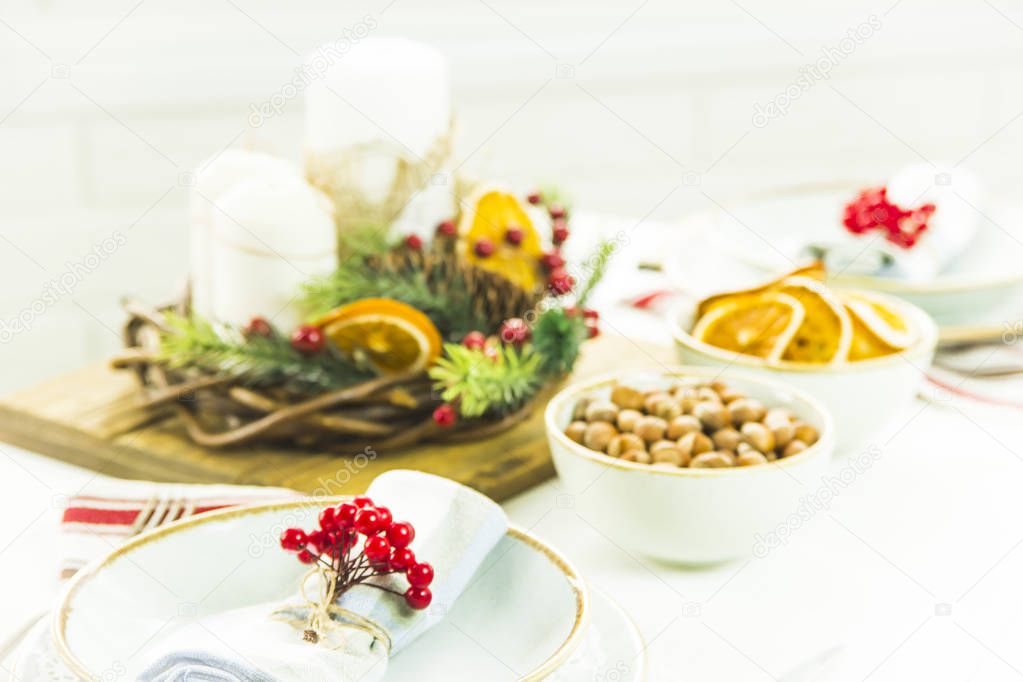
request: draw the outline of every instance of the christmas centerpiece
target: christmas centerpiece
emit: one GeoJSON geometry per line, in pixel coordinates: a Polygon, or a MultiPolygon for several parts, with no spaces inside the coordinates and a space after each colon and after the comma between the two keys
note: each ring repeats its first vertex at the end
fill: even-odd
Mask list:
{"type": "Polygon", "coordinates": [[[192,440],[209,448],[268,442],[351,452],[353,448],[402,446],[426,440],[473,439],[500,431],[528,415],[537,397],[572,371],[582,342],[597,333],[597,314],[586,308],[590,293],[604,271],[613,246],[601,245],[586,263],[567,264],[561,250],[569,235],[570,206],[554,188],[517,194],[499,184],[479,182],[450,172],[451,121],[446,64],[437,51],[407,40],[374,38],[362,41],[334,60],[335,45],[321,46],[304,67],[317,69],[306,90],[306,167],[247,149],[223,151],[196,171],[191,210],[192,270],[188,297],[158,311],[132,303],[125,337],[129,351],[114,361],[116,367],[134,370],[145,390],[144,407],[177,410],[192,440]]]}

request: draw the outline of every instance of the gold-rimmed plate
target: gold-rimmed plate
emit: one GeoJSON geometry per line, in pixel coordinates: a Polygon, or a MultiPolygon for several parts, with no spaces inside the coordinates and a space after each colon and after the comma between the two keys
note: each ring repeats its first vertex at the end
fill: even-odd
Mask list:
{"type": "MultiPolygon", "coordinates": [[[[241,508],[207,514],[143,534],[83,569],[68,586],[53,616],[52,633],[56,650],[73,672],[87,679],[103,679],[111,674],[133,680],[144,667],[156,642],[179,626],[231,609],[284,600],[293,593],[304,569],[276,546],[282,528],[312,525],[320,509],[338,499],[319,499],[241,508]]],[[[585,634],[590,604],[581,577],[561,555],[528,533],[512,527],[495,548],[442,621],[390,661],[388,680],[443,679],[457,660],[458,672],[480,679],[541,679],[565,664],[585,634]]]]}

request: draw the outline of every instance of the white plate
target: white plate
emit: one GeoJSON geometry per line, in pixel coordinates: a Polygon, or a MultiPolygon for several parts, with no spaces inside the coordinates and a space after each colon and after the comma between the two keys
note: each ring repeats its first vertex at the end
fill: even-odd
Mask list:
{"type": "MultiPolygon", "coordinates": [[[[581,643],[570,659],[547,678],[551,682],[592,682],[597,679],[617,682],[642,682],[647,677],[646,645],[636,626],[623,609],[601,590],[594,590],[591,594],[590,624],[581,643]]],[[[28,633],[16,656],[8,682],[75,682],[79,680],[64,663],[56,651],[51,634],[51,622],[44,618],[28,633]]]]}
{"type": "MultiPolygon", "coordinates": [[[[1023,227],[1023,205],[994,205],[981,216],[978,236],[955,263],[933,280],[921,284],[880,277],[844,276],[836,278],[838,285],[849,288],[864,288],[899,296],[925,309],[942,327],[999,323],[1005,319],[1018,317],[1023,308],[1023,227]]],[[[712,249],[730,254],[735,261],[750,267],[752,280],[791,270],[794,262],[799,262],[803,245],[830,233],[843,230],[840,221],[842,208],[856,192],[856,185],[793,188],[741,201],[722,203],[722,207],[687,217],[685,233],[707,235],[712,249]]],[[[680,287],[691,290],[694,284],[685,276],[688,268],[679,263],[670,263],[667,267],[680,287]]]]}
{"type": "MultiPolygon", "coordinates": [[[[142,534],[104,558],[87,566],[70,583],[52,619],[54,645],[66,664],[83,677],[104,679],[108,674],[135,680],[155,642],[174,628],[197,618],[244,606],[277,602],[293,594],[305,568],[275,545],[283,527],[312,525],[321,508],[338,500],[309,500],[214,512],[142,534]]],[[[584,636],[589,612],[587,593],[576,571],[556,552],[523,531],[512,529],[493,551],[444,620],[389,662],[388,680],[449,679],[456,659],[458,676],[480,679],[540,679],[565,664],[584,636]]]]}

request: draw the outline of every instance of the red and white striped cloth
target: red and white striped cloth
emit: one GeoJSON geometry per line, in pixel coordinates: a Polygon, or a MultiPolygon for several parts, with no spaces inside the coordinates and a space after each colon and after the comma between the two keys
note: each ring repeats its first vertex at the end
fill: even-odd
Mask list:
{"type": "Polygon", "coordinates": [[[90,483],[88,492],[70,497],[63,511],[60,526],[60,578],[67,579],[90,561],[114,549],[131,537],[147,530],[199,514],[224,508],[300,498],[299,494],[288,489],[251,486],[172,484],[111,479],[90,483]]]}

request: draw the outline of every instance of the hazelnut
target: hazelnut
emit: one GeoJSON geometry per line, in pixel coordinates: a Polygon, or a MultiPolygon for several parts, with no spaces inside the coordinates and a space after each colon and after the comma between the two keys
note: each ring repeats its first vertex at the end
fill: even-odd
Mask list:
{"type": "Polygon", "coordinates": [[[743,441],[738,444],[736,448],[737,454],[744,454],[748,452],[759,452],[758,450],[748,443],[743,441]]]}
{"type": "Polygon", "coordinates": [[[714,446],[710,438],[701,432],[692,432],[679,439],[677,443],[684,455],[691,457],[713,450],[714,446]]]}
{"type": "Polygon", "coordinates": [[[567,437],[578,443],[583,443],[583,436],[587,426],[587,423],[582,421],[574,421],[566,428],[565,433],[567,437]]]}
{"type": "Polygon", "coordinates": [[[720,395],[723,391],[730,389],[724,382],[719,380],[714,380],[709,385],[710,388],[720,395]]]}
{"type": "Polygon", "coordinates": [[[792,414],[787,408],[779,407],[772,407],[766,411],[766,413],[763,418],[763,422],[770,427],[786,423],[790,423],[793,419],[792,414]]]}
{"type": "Polygon", "coordinates": [[[679,403],[683,411],[683,414],[691,414],[694,406],[700,402],[697,393],[697,389],[691,386],[683,386],[675,391],[674,396],[679,403]]]}
{"type": "Polygon", "coordinates": [[[664,419],[654,416],[645,416],[636,421],[634,433],[647,442],[651,443],[663,439],[667,429],[667,424],[664,419]]]}
{"type": "Polygon", "coordinates": [[[711,437],[713,443],[716,449],[723,450],[736,450],[741,438],[740,432],[731,427],[725,427],[714,432],[711,437]]]}
{"type": "Polygon", "coordinates": [[[733,465],[733,460],[729,453],[718,451],[711,451],[699,455],[693,458],[690,463],[690,468],[726,468],[733,465]]]}
{"type": "Polygon", "coordinates": [[[772,427],[769,427],[774,436],[776,448],[782,448],[792,441],[795,435],[795,427],[790,422],[772,427]]]}
{"type": "Polygon", "coordinates": [[[618,406],[612,402],[607,400],[593,400],[587,407],[585,411],[585,417],[588,422],[602,421],[611,423],[615,422],[619,411],[618,406]]]}
{"type": "Polygon", "coordinates": [[[648,414],[654,414],[657,404],[661,401],[670,401],[671,397],[668,393],[661,391],[648,393],[644,400],[643,407],[648,414]]]}
{"type": "Polygon", "coordinates": [[[617,435],[617,431],[615,427],[609,423],[604,421],[597,421],[588,424],[585,430],[583,438],[583,444],[588,448],[602,452],[605,451],[612,438],[617,435]]]}
{"type": "Polygon", "coordinates": [[[677,444],[671,441],[660,441],[652,446],[650,452],[652,459],[655,463],[663,462],[670,463],[677,467],[686,466],[690,458],[677,444]]]}
{"type": "Polygon", "coordinates": [[[625,433],[614,436],[609,442],[607,448],[607,454],[613,457],[618,457],[631,450],[645,450],[645,444],[643,440],[633,433],[625,433]]]}
{"type": "Polygon", "coordinates": [[[697,397],[700,402],[712,402],[720,404],[723,402],[717,392],[708,386],[702,386],[697,389],[697,397]]]}
{"type": "Polygon", "coordinates": [[[632,387],[621,385],[617,385],[612,389],[611,396],[611,401],[617,405],[620,409],[638,410],[642,409],[644,405],[644,396],[642,392],[632,387]]]}
{"type": "Polygon", "coordinates": [[[733,389],[726,389],[718,393],[723,403],[729,405],[737,400],[745,398],[744,394],[733,389]]]}
{"type": "Polygon", "coordinates": [[[783,457],[790,457],[799,453],[807,449],[807,444],[801,440],[797,439],[793,439],[783,448],[783,457]]]}
{"type": "Polygon", "coordinates": [[[667,437],[672,440],[676,440],[689,433],[702,431],[702,426],[699,420],[695,417],[691,415],[680,415],[670,421],[667,430],[667,437]]]}
{"type": "Polygon", "coordinates": [[[746,422],[740,429],[743,440],[758,450],[763,453],[774,450],[775,446],[774,434],[764,424],[757,422],[746,422]]]}
{"type": "Polygon", "coordinates": [[[578,400],[574,407],[572,416],[573,420],[584,420],[586,409],[592,399],[588,397],[583,397],[578,400]]]}
{"type": "Polygon", "coordinates": [[[819,435],[816,429],[812,426],[800,421],[795,423],[795,438],[803,442],[808,446],[813,444],[818,440],[819,435]]]}
{"type": "Polygon", "coordinates": [[[620,458],[623,461],[628,461],[643,464],[650,464],[652,461],[651,455],[644,450],[631,450],[622,454],[620,458]]]}
{"type": "Polygon", "coordinates": [[[715,431],[724,427],[730,423],[730,414],[728,408],[722,404],[706,401],[697,404],[693,409],[693,415],[701,422],[705,429],[715,431]]]}
{"type": "Polygon", "coordinates": [[[630,432],[635,430],[635,425],[644,415],[636,409],[623,409],[618,413],[617,420],[617,426],[621,431],[630,432]]]}
{"type": "Polygon", "coordinates": [[[667,398],[656,401],[651,412],[653,415],[669,421],[683,414],[680,402],[671,398],[667,398]]]}
{"type": "Polygon", "coordinates": [[[737,427],[747,422],[757,422],[764,418],[766,411],[765,407],[760,401],[749,398],[742,398],[732,402],[728,406],[733,422],[737,427]]]}
{"type": "Polygon", "coordinates": [[[768,464],[768,459],[762,454],[755,451],[751,451],[740,455],[736,459],[736,466],[751,466],[761,464],[768,464]]]}

